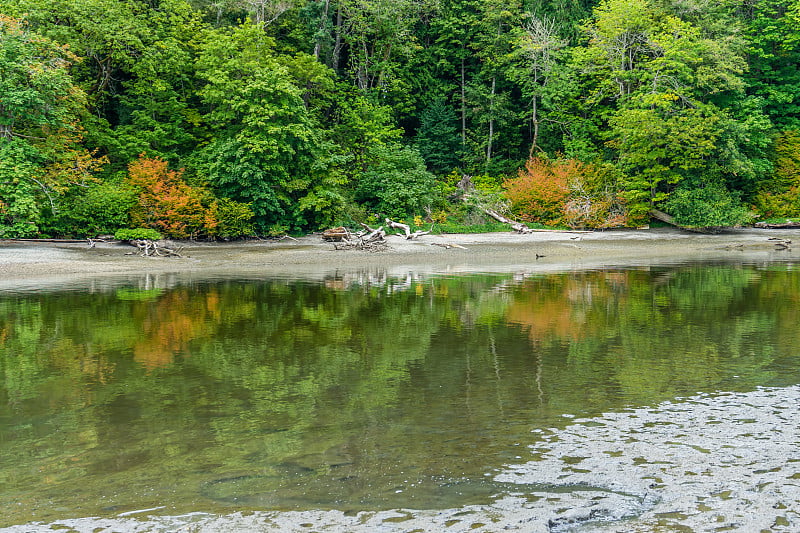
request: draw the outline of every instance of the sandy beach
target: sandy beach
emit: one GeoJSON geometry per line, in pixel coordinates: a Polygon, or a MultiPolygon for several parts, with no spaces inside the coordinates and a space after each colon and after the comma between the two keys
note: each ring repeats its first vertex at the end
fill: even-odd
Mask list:
{"type": "Polygon", "coordinates": [[[81,242],[0,241],[0,287],[34,284],[52,285],[81,278],[146,273],[175,273],[245,275],[315,276],[333,271],[377,267],[393,272],[437,273],[515,271],[545,271],[675,263],[694,261],[740,261],[755,262],[800,259],[800,245],[778,246],[778,242],[796,240],[800,235],[800,230],[736,229],[717,234],[700,234],[665,228],[645,230],[619,230],[596,232],[537,232],[525,235],[506,233],[426,235],[414,240],[407,240],[400,236],[389,236],[386,249],[382,251],[337,250],[317,234],[294,239],[217,243],[191,242],[181,243],[183,257],[141,257],[135,254],[136,248],[124,243],[97,243],[93,248],[81,242]]]}

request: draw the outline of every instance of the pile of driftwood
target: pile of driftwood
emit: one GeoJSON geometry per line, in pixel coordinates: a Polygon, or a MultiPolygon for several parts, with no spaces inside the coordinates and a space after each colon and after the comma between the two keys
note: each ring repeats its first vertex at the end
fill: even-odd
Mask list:
{"type": "MultiPolygon", "coordinates": [[[[388,249],[387,237],[387,233],[383,225],[377,228],[373,228],[361,222],[362,230],[354,233],[343,227],[331,228],[322,233],[322,239],[333,242],[335,250],[343,250],[352,249],[372,251],[382,251],[388,249]]],[[[412,233],[409,225],[393,221],[386,217],[385,224],[388,228],[402,230],[404,234],[394,234],[406,237],[404,239],[413,239],[430,233],[430,230],[426,231],[419,230],[412,233]]]]}
{"type": "Polygon", "coordinates": [[[371,228],[367,225],[362,223],[363,230],[354,233],[343,227],[333,228],[325,231],[322,236],[324,240],[333,242],[335,250],[340,250],[355,249],[360,250],[377,251],[387,250],[388,246],[386,243],[386,234],[382,226],[376,229],[371,228]]]}
{"type": "Polygon", "coordinates": [[[158,242],[147,239],[138,239],[129,242],[138,248],[138,252],[131,252],[131,256],[135,253],[140,256],[147,257],[184,257],[180,254],[184,247],[176,247],[174,248],[158,242]]]}
{"type": "Polygon", "coordinates": [[[403,230],[405,238],[408,240],[413,239],[420,236],[429,234],[432,231],[423,231],[419,230],[412,233],[409,225],[402,223],[395,222],[386,217],[385,224],[391,228],[395,229],[399,229],[403,230]]]}

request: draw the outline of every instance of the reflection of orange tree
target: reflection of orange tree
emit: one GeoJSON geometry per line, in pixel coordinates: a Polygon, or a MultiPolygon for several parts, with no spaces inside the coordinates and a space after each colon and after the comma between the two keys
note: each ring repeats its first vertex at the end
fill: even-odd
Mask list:
{"type": "Polygon", "coordinates": [[[61,369],[62,375],[76,376],[83,375],[100,383],[106,383],[113,374],[115,366],[103,353],[95,353],[90,344],[77,343],[71,339],[64,337],[56,340],[52,347],[53,365],[61,369]]]}
{"type": "Polygon", "coordinates": [[[192,294],[191,289],[182,288],[171,291],[154,301],[137,303],[145,308],[145,314],[142,318],[141,325],[142,336],[135,344],[133,349],[134,359],[148,370],[167,366],[172,363],[176,355],[185,352],[189,342],[195,339],[211,336],[215,329],[208,327],[210,321],[216,321],[220,316],[219,304],[220,296],[214,287],[204,294],[192,294]]]}
{"type": "Polygon", "coordinates": [[[613,286],[621,281],[618,273],[582,273],[569,276],[559,275],[533,279],[524,283],[509,306],[506,315],[508,322],[520,325],[527,330],[531,342],[538,343],[548,340],[577,340],[583,338],[597,321],[589,321],[588,316],[593,304],[608,298],[613,286]]]}

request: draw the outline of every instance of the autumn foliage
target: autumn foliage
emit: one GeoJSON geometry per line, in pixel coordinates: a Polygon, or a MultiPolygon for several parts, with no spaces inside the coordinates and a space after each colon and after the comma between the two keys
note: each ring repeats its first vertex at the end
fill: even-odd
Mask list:
{"type": "Polygon", "coordinates": [[[519,171],[519,176],[504,183],[507,198],[512,202],[512,210],[516,216],[527,222],[534,222],[551,225],[561,225],[563,216],[562,209],[569,196],[569,183],[572,178],[579,170],[579,164],[573,160],[554,162],[536,157],[528,160],[524,170],[519,171]]]}
{"type": "Polygon", "coordinates": [[[157,158],[140,157],[129,165],[126,182],[137,191],[138,200],[131,212],[131,222],[134,227],[153,228],[168,237],[183,239],[201,236],[216,237],[234,237],[243,235],[253,231],[248,222],[252,217],[252,212],[247,204],[238,203],[228,199],[218,200],[208,188],[188,185],[183,179],[181,171],[169,170],[167,162],[157,158]]]}
{"type": "Polygon", "coordinates": [[[626,221],[623,203],[616,190],[614,173],[605,167],[583,163],[574,159],[550,160],[539,158],[531,158],[517,178],[507,180],[504,184],[514,215],[525,221],[551,225],[567,225],[571,227],[594,228],[603,228],[623,225],[626,221]]]}

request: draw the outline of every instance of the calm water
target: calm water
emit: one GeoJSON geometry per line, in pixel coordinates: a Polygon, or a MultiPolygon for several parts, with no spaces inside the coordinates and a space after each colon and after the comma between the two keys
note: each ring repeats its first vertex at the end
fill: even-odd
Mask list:
{"type": "Polygon", "coordinates": [[[506,464],[528,459],[536,428],[564,425],[571,415],[590,415],[629,405],[646,405],[678,396],[717,390],[750,390],[760,385],[788,385],[800,382],[800,269],[786,263],[765,265],[698,265],[521,276],[498,274],[389,279],[375,271],[333,276],[323,281],[259,280],[188,280],[152,277],[51,291],[0,292],[0,526],[74,516],[114,515],[130,510],[164,506],[163,513],[244,509],[336,509],[441,508],[483,502],[502,488],[483,481],[506,464]]]}

